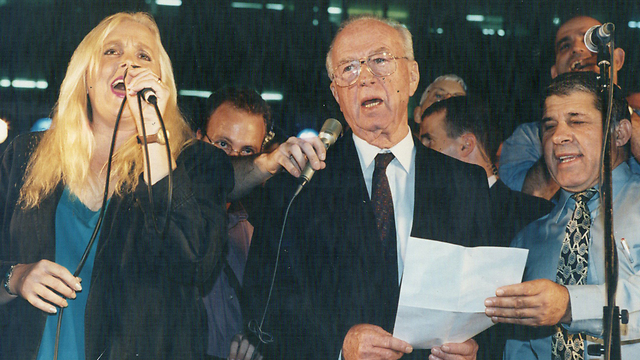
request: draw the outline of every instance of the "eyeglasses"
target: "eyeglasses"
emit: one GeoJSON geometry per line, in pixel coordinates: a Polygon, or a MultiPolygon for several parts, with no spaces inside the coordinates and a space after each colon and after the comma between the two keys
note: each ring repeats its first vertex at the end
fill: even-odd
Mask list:
{"type": "Polygon", "coordinates": [[[342,87],[347,87],[353,85],[360,76],[362,65],[366,63],[368,70],[376,77],[388,76],[394,73],[397,69],[397,63],[396,59],[408,59],[408,57],[396,57],[387,52],[383,52],[379,53],[373,54],[365,58],[345,62],[335,67],[332,78],[336,85],[342,87]]]}

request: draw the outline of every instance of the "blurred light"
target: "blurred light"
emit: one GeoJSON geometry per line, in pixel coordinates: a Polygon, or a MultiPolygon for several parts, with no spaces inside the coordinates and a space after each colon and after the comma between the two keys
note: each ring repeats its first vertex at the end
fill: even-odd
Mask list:
{"type": "Polygon", "coordinates": [[[32,80],[18,79],[14,79],[11,83],[12,87],[17,88],[22,88],[31,89],[36,88],[36,82],[32,80]]]}
{"type": "Polygon", "coordinates": [[[638,22],[634,21],[629,21],[628,23],[628,27],[631,28],[638,28],[640,27],[638,22]]]}
{"type": "Polygon", "coordinates": [[[266,9],[272,10],[281,11],[284,9],[284,5],[283,4],[269,3],[267,4],[266,5],[266,9]]]}
{"type": "Polygon", "coordinates": [[[483,27],[482,32],[485,35],[493,35],[495,34],[495,30],[494,29],[484,28],[483,27]]]}
{"type": "Polygon", "coordinates": [[[182,5],[182,1],[180,0],[156,0],[156,4],[158,5],[169,6],[180,6],[182,5]]]}
{"type": "Polygon", "coordinates": [[[48,85],[47,81],[40,80],[36,82],[36,87],[39,89],[45,89],[49,86],[48,85]]]}
{"type": "Polygon", "coordinates": [[[338,7],[328,7],[327,10],[328,13],[331,14],[342,14],[342,8],[338,7]]]}
{"type": "Polygon", "coordinates": [[[443,32],[444,32],[442,28],[437,28],[436,31],[437,34],[443,34],[443,32]]]}
{"type": "Polygon", "coordinates": [[[40,131],[44,131],[50,128],[52,120],[51,118],[40,118],[33,124],[30,130],[32,132],[40,131]]]}
{"type": "Polygon", "coordinates": [[[262,9],[262,4],[258,3],[237,2],[232,2],[231,5],[232,8],[251,9],[262,9]]]}
{"type": "Polygon", "coordinates": [[[7,139],[8,135],[8,125],[6,121],[2,119],[0,119],[0,143],[2,143],[7,139]]]}
{"type": "Polygon", "coordinates": [[[297,137],[302,139],[306,139],[311,138],[318,136],[318,132],[316,130],[312,129],[304,129],[298,133],[297,137]]]}
{"type": "Polygon", "coordinates": [[[553,20],[553,24],[555,25],[559,25],[560,23],[560,19],[559,17],[555,17],[553,20]]]}
{"type": "Polygon", "coordinates": [[[314,6],[313,8],[313,12],[317,13],[319,11],[319,7],[318,6],[314,6]]]}
{"type": "Polygon", "coordinates": [[[262,98],[266,101],[280,101],[283,99],[283,95],[281,93],[273,92],[263,92],[261,95],[262,98]]]}
{"type": "Polygon", "coordinates": [[[314,26],[318,26],[319,25],[319,21],[317,19],[313,19],[312,23],[314,26]]]}
{"type": "Polygon", "coordinates": [[[498,35],[501,36],[505,36],[506,33],[505,30],[501,29],[500,28],[497,32],[498,35]]]}
{"type": "Polygon", "coordinates": [[[11,81],[9,79],[3,78],[5,79],[0,79],[0,87],[10,87],[11,85],[11,81]]]}
{"type": "Polygon", "coordinates": [[[204,98],[208,98],[212,93],[211,91],[195,90],[181,90],[177,93],[182,96],[199,97],[204,98]]]}
{"type": "Polygon", "coordinates": [[[483,22],[484,20],[484,16],[482,15],[477,15],[469,14],[466,16],[466,20],[470,22],[483,22]]]}

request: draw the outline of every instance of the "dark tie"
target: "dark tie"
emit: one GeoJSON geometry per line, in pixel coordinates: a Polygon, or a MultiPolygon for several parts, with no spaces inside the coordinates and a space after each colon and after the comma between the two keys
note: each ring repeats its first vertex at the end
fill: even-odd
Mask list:
{"type": "MultiPolygon", "coordinates": [[[[596,189],[588,189],[580,193],[576,193],[571,196],[576,202],[575,210],[566,227],[557,270],[556,283],[564,285],[586,285],[588,266],[588,255],[589,233],[591,221],[591,215],[587,203],[596,193],[596,189]]],[[[569,334],[564,327],[556,324],[556,330],[552,338],[552,360],[584,360],[584,334],[569,334]]]]}
{"type": "Polygon", "coordinates": [[[384,254],[385,266],[387,280],[398,286],[398,275],[396,234],[394,213],[392,196],[386,172],[387,165],[394,159],[393,153],[379,153],[375,159],[375,168],[372,181],[372,194],[371,199],[373,204],[377,227],[380,237],[384,254]]]}

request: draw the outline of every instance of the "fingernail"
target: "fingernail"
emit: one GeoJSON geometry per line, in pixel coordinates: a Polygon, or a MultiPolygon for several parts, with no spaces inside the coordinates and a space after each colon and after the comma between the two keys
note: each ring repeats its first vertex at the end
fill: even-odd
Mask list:
{"type": "Polygon", "coordinates": [[[405,349],[405,353],[411,353],[413,350],[414,349],[410,346],[407,346],[405,349]]]}
{"type": "Polygon", "coordinates": [[[495,311],[494,313],[494,309],[487,308],[485,312],[488,316],[490,316],[494,315],[495,311]]]}
{"type": "Polygon", "coordinates": [[[485,305],[486,306],[492,306],[493,304],[493,302],[491,300],[487,299],[487,301],[486,299],[484,303],[485,305]]]}
{"type": "Polygon", "coordinates": [[[57,309],[54,307],[50,307],[49,309],[49,313],[55,314],[57,313],[57,309]]]}
{"type": "Polygon", "coordinates": [[[82,286],[78,283],[76,283],[74,287],[76,291],[80,291],[82,290],[82,286]]]}
{"type": "Polygon", "coordinates": [[[321,154],[319,158],[324,161],[326,157],[326,154],[321,154]]]}
{"type": "Polygon", "coordinates": [[[499,297],[500,296],[504,295],[504,290],[500,289],[498,289],[497,291],[496,289],[496,293],[499,297]]]}
{"type": "Polygon", "coordinates": [[[448,352],[450,351],[450,347],[445,345],[444,345],[441,347],[443,351],[448,352]]]}

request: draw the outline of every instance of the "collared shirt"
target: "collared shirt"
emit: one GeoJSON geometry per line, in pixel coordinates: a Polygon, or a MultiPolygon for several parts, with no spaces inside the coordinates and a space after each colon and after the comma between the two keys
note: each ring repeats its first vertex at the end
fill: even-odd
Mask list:
{"type": "MultiPolygon", "coordinates": [[[[619,281],[616,302],[620,309],[628,309],[630,314],[629,324],[621,326],[622,352],[622,359],[640,359],[640,269],[640,233],[637,228],[640,223],[640,176],[632,172],[627,163],[622,163],[612,172],[614,228],[619,262],[619,281]],[[631,250],[624,250],[621,240],[624,238],[631,250]]],[[[569,292],[572,316],[572,323],[565,327],[571,332],[582,332],[601,339],[603,330],[602,321],[603,308],[606,302],[605,272],[604,267],[603,219],[599,192],[586,203],[591,212],[592,224],[590,230],[587,285],[566,285],[569,292]]],[[[544,278],[555,281],[559,257],[566,226],[575,208],[575,201],[569,196],[573,194],[562,189],[558,202],[550,214],[537,220],[524,229],[514,240],[512,246],[530,249],[524,276],[524,281],[544,278]]],[[[518,340],[509,339],[505,351],[505,360],[516,359],[520,360],[537,359],[535,353],[545,358],[551,353],[551,342],[548,327],[536,328],[520,327],[517,331],[526,334],[528,341],[518,336],[518,340]]],[[[584,359],[596,359],[587,355],[584,359]]]]}
{"type": "Polygon", "coordinates": [[[489,188],[490,188],[497,182],[498,178],[496,175],[492,175],[487,179],[488,181],[489,188]]]}
{"type": "Polygon", "coordinates": [[[368,143],[354,134],[353,137],[369,196],[371,196],[373,174],[375,167],[375,158],[378,153],[391,152],[395,157],[388,166],[386,170],[393,201],[396,231],[399,281],[401,280],[406,249],[413,223],[413,219],[415,192],[415,162],[416,150],[411,133],[407,126],[407,135],[398,143],[389,149],[381,149],[368,143]]]}

